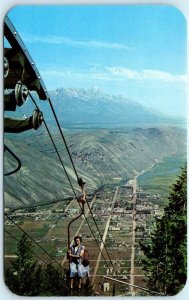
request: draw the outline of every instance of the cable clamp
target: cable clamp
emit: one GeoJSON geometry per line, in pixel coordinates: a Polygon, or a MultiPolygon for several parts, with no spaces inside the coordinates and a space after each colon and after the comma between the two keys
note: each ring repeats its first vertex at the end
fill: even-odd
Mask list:
{"type": "Polygon", "coordinates": [[[81,188],[83,191],[84,187],[84,186],[86,182],[83,181],[82,177],[80,177],[80,179],[79,177],[77,181],[78,183],[78,184],[81,188]]]}

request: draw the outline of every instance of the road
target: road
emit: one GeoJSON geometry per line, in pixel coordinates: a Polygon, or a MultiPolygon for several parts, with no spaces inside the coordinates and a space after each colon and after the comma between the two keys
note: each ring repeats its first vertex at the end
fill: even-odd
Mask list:
{"type": "Polygon", "coordinates": [[[134,179],[129,181],[129,182],[132,186],[133,190],[132,201],[133,205],[132,216],[132,240],[131,257],[131,261],[130,280],[130,292],[132,296],[135,296],[135,292],[134,277],[136,276],[134,273],[135,264],[134,266],[135,258],[135,236],[136,230],[135,232],[136,226],[136,209],[137,191],[137,181],[138,177],[149,171],[150,169],[154,167],[154,162],[150,167],[145,170],[142,171],[135,176],[134,179]]]}
{"type": "MultiPolygon", "coordinates": [[[[44,241],[50,236],[53,229],[53,226],[52,226],[43,237],[41,240],[44,241]]],[[[55,210],[56,210],[56,209],[59,205],[59,203],[55,204],[51,210],[46,218],[46,220],[52,215],[52,211],[55,210]]],[[[54,223],[56,224],[59,222],[54,223]]]]}
{"type": "Polygon", "coordinates": [[[94,285],[95,278],[98,270],[100,261],[101,259],[101,255],[103,250],[107,235],[110,223],[110,222],[112,215],[116,199],[117,199],[118,188],[116,188],[113,199],[112,203],[111,208],[108,219],[107,220],[104,232],[102,239],[101,246],[100,244],[100,249],[99,253],[95,267],[92,279],[91,284],[94,285]]]}
{"type": "Polygon", "coordinates": [[[135,295],[134,284],[134,267],[135,257],[135,238],[136,220],[136,210],[137,190],[137,177],[134,177],[134,178],[132,181],[133,194],[132,197],[133,206],[132,215],[132,239],[131,256],[131,262],[130,279],[130,292],[133,297],[135,295]]]}

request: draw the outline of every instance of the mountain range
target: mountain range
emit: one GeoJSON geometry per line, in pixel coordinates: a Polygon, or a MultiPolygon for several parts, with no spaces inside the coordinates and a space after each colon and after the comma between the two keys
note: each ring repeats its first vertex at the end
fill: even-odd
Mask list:
{"type": "MultiPolygon", "coordinates": [[[[103,185],[121,181],[126,181],[166,156],[177,155],[186,155],[186,129],[168,125],[167,124],[175,121],[164,114],[145,107],[120,95],[115,96],[106,94],[94,86],[89,90],[72,88],[68,89],[62,88],[49,93],[61,127],[65,130],[67,142],[74,162],[79,173],[87,183],[87,190],[91,192],[103,185]]],[[[61,164],[56,155],[51,142],[43,125],[40,130],[24,132],[20,134],[6,134],[4,142],[21,159],[22,167],[17,173],[5,177],[4,183],[5,199],[5,207],[13,207],[33,205],[55,201],[73,195],[61,164]]],[[[74,172],[64,147],[48,102],[35,100],[42,111],[52,133],[73,185],[75,189],[79,192],[74,172]]],[[[6,150],[4,156],[4,173],[9,172],[17,167],[15,161],[6,150]]],[[[25,115],[30,115],[34,107],[30,99],[19,109],[11,114],[15,117],[24,112],[25,115]]]]}
{"type": "MultiPolygon", "coordinates": [[[[90,89],[81,89],[71,88],[69,89],[61,88],[49,93],[53,105],[57,114],[59,120],[62,126],[72,126],[76,127],[84,125],[91,127],[104,127],[108,128],[117,126],[117,124],[123,124],[156,123],[169,123],[178,121],[176,119],[154,109],[148,108],[136,102],[121,95],[109,95],[103,92],[99,88],[93,87],[90,89]]],[[[44,114],[45,118],[52,124],[54,124],[54,119],[49,108],[48,102],[40,101],[39,105],[44,114]]],[[[30,105],[28,105],[28,109],[30,109],[30,105]]]]}

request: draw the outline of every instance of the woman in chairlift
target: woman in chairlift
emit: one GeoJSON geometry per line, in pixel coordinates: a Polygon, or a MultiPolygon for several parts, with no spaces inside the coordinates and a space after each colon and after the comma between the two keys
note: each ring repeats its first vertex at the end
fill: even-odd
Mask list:
{"type": "Polygon", "coordinates": [[[76,276],[78,276],[79,280],[79,283],[78,288],[81,289],[81,287],[82,279],[88,277],[89,275],[89,268],[88,264],[85,259],[84,255],[85,251],[85,247],[81,244],[82,240],[83,239],[79,236],[76,236],[74,239],[75,244],[69,249],[68,253],[70,261],[70,269],[71,289],[73,289],[73,281],[76,276]]]}

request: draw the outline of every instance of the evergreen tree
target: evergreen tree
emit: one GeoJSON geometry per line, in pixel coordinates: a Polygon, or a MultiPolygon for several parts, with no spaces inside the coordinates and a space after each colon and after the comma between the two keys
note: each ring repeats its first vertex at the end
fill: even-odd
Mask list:
{"type": "Polygon", "coordinates": [[[169,204],[164,210],[164,216],[160,219],[156,219],[155,230],[151,237],[151,244],[140,243],[145,256],[143,260],[144,268],[146,271],[147,281],[149,288],[153,291],[168,295],[175,295],[183,288],[186,282],[187,248],[186,234],[187,224],[187,214],[186,210],[187,192],[187,170],[185,165],[181,175],[173,186],[169,196],[169,204]]]}
{"type": "Polygon", "coordinates": [[[18,244],[17,249],[17,259],[11,262],[11,266],[5,271],[5,281],[8,286],[13,293],[20,295],[37,295],[39,292],[40,282],[42,278],[42,271],[40,266],[37,266],[37,262],[33,258],[32,246],[32,242],[28,240],[26,234],[23,234],[18,244]]]}
{"type": "MultiPolygon", "coordinates": [[[[17,246],[17,256],[16,260],[11,262],[10,266],[5,270],[5,281],[10,290],[14,293],[18,295],[25,296],[68,296],[70,283],[68,278],[66,279],[65,273],[63,269],[59,266],[55,266],[51,264],[46,265],[42,268],[33,257],[34,255],[32,242],[28,239],[26,234],[23,234],[17,246]]],[[[93,291],[88,280],[83,287],[81,293],[81,295],[87,296],[92,295],[93,291]]]]}
{"type": "Polygon", "coordinates": [[[23,234],[17,246],[17,257],[15,261],[12,261],[10,267],[5,270],[5,282],[12,292],[18,295],[26,296],[33,296],[40,295],[49,296],[56,295],[54,296],[63,295],[68,295],[68,290],[69,290],[66,286],[64,275],[60,267],[56,268],[49,263],[46,268],[38,265],[36,260],[34,260],[33,256],[33,247],[32,242],[28,239],[26,234],[23,234]]]}
{"type": "Polygon", "coordinates": [[[41,295],[46,296],[54,296],[52,295],[59,296],[65,296],[69,294],[69,286],[66,281],[62,268],[53,266],[52,264],[48,264],[46,269],[44,269],[43,278],[43,286],[41,295]]]}
{"type": "Polygon", "coordinates": [[[94,296],[94,292],[89,279],[88,277],[87,279],[83,286],[81,291],[80,296],[94,296]]]}

